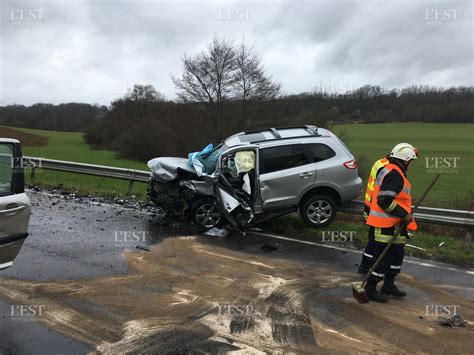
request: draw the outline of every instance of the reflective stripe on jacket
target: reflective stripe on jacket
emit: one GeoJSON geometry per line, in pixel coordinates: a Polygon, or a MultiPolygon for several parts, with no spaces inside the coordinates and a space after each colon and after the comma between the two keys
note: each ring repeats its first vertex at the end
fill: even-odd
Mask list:
{"type": "MultiPolygon", "coordinates": [[[[411,214],[411,206],[412,202],[411,193],[411,185],[399,167],[394,164],[389,163],[382,169],[375,179],[374,188],[371,198],[370,212],[367,221],[368,225],[378,228],[387,228],[394,227],[400,223],[402,218],[391,215],[390,213],[397,205],[404,209],[407,213],[411,214]],[[392,203],[387,210],[384,210],[378,205],[377,200],[378,196],[382,194],[396,194],[396,192],[390,191],[384,191],[380,192],[381,185],[385,176],[393,170],[396,170],[403,179],[404,185],[402,189],[394,198],[392,203]]],[[[379,232],[375,236],[375,241],[388,242],[391,238],[391,236],[384,235],[379,232]]],[[[411,220],[406,229],[412,232],[418,228],[414,219],[411,220]]],[[[402,242],[402,238],[398,242],[402,242]]]]}
{"type": "Polygon", "coordinates": [[[385,167],[389,162],[387,158],[382,158],[375,162],[372,167],[371,170],[368,180],[367,186],[366,187],[365,198],[364,202],[366,206],[370,208],[372,196],[374,188],[375,181],[377,176],[377,172],[378,172],[380,168],[385,167]]]}

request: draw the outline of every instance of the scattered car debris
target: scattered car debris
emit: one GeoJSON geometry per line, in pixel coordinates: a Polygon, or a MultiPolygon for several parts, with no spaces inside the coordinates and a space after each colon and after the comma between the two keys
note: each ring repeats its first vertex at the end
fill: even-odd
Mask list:
{"type": "Polygon", "coordinates": [[[467,323],[462,317],[458,315],[455,315],[451,317],[444,317],[440,316],[438,319],[441,324],[441,325],[446,326],[454,327],[458,327],[462,326],[467,323]]]}
{"type": "Polygon", "coordinates": [[[222,237],[226,237],[228,234],[228,230],[224,229],[216,228],[218,227],[214,227],[203,233],[206,235],[211,236],[222,237]]]}
{"type": "Polygon", "coordinates": [[[278,249],[281,245],[277,243],[271,244],[266,243],[262,245],[261,249],[266,252],[270,252],[278,250],[278,249]]]}
{"type": "Polygon", "coordinates": [[[142,244],[137,244],[136,247],[136,249],[148,251],[152,250],[149,247],[142,244]]]}

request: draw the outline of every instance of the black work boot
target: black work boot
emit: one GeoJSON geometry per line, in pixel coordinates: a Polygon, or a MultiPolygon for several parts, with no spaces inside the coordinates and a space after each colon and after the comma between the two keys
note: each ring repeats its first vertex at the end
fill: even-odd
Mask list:
{"type": "Polygon", "coordinates": [[[399,298],[402,298],[407,296],[406,292],[405,292],[401,290],[395,285],[394,280],[395,282],[395,277],[393,276],[386,276],[384,279],[384,283],[381,289],[381,293],[384,295],[387,295],[399,298]]]}
{"type": "Polygon", "coordinates": [[[372,275],[370,275],[364,288],[367,296],[370,301],[384,303],[388,302],[388,297],[378,292],[376,288],[377,284],[380,280],[380,279],[372,275]]]}

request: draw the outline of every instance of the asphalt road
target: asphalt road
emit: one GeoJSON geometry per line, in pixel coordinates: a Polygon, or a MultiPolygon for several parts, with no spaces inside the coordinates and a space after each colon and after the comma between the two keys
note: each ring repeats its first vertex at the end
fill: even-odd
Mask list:
{"type": "Polygon", "coordinates": [[[350,282],[358,279],[355,268],[360,259],[359,253],[312,244],[266,236],[249,233],[245,237],[233,235],[223,238],[198,235],[188,227],[158,225],[150,212],[114,205],[30,192],[33,208],[29,237],[13,266],[0,274],[0,353],[83,353],[96,350],[106,353],[128,352],[225,352],[239,350],[254,352],[284,351],[307,352],[395,351],[472,351],[474,330],[471,324],[458,329],[439,326],[436,316],[455,311],[469,321],[474,321],[474,274],[470,271],[444,264],[407,260],[400,281],[409,294],[408,299],[391,301],[388,305],[373,304],[359,305],[351,297],[350,282]],[[277,250],[267,252],[261,248],[265,244],[276,246],[277,250]],[[18,309],[29,306],[27,313],[18,316],[18,309]],[[148,246],[150,250],[136,249],[137,244],[148,246]]]}

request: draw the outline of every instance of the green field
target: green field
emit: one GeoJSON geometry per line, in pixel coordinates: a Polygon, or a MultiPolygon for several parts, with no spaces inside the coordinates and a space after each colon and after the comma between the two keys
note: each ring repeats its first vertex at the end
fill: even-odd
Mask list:
{"type": "MultiPolygon", "coordinates": [[[[20,131],[45,136],[48,138],[48,146],[36,147],[23,146],[23,155],[44,158],[111,166],[149,171],[145,161],[144,163],[118,158],[115,152],[107,150],[93,150],[85,143],[82,133],[70,132],[60,132],[31,129],[15,128],[20,131]]],[[[27,170],[25,175],[27,184],[33,184],[45,187],[53,188],[61,184],[64,190],[71,191],[77,191],[85,194],[91,192],[101,195],[114,196],[125,195],[127,190],[128,182],[114,179],[67,173],[42,170],[37,170],[33,182],[27,170]]],[[[135,182],[132,193],[140,197],[145,197],[146,189],[146,184],[135,182]]]]}
{"type": "Polygon", "coordinates": [[[408,177],[412,184],[413,196],[420,196],[435,174],[427,166],[427,157],[429,166],[434,166],[434,161],[429,157],[456,157],[457,169],[441,169],[444,171],[428,197],[426,205],[435,205],[450,208],[458,208],[455,200],[465,200],[461,205],[468,204],[467,199],[472,198],[474,165],[474,124],[445,124],[423,123],[386,123],[382,124],[365,124],[339,125],[334,128],[335,134],[342,134],[348,137],[348,145],[357,158],[365,156],[367,160],[361,167],[361,175],[367,175],[373,162],[389,153],[393,146],[401,142],[407,142],[419,148],[420,152],[420,157],[411,167],[408,173],[408,177]]]}

